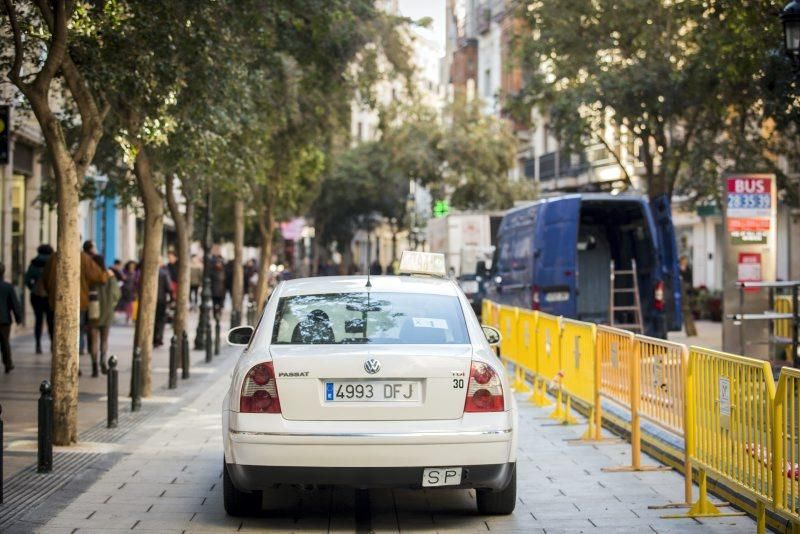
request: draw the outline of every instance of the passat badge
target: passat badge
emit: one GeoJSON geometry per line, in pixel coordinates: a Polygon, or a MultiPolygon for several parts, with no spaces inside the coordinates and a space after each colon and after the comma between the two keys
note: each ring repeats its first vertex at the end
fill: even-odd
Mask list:
{"type": "Polygon", "coordinates": [[[380,362],[376,359],[373,358],[368,360],[364,363],[364,368],[367,373],[371,374],[375,374],[380,371],[381,367],[380,362]]]}

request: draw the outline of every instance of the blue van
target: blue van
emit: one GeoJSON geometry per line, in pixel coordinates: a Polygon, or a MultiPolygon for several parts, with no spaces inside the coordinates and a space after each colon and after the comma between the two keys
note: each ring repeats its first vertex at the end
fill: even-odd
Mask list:
{"type": "Polygon", "coordinates": [[[665,339],[668,330],[678,331],[682,325],[679,269],[674,230],[671,219],[669,201],[665,196],[649,201],[645,197],[630,194],[582,193],[547,198],[507,212],[498,230],[495,254],[486,289],[487,297],[496,302],[602,324],[609,324],[610,272],[612,259],[616,270],[630,270],[635,260],[644,334],[665,339]]]}

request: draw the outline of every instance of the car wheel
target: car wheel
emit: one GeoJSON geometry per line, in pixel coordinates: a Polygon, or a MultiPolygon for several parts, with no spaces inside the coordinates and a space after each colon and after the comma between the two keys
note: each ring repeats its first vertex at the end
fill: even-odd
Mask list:
{"type": "Polygon", "coordinates": [[[257,514],[261,510],[262,492],[258,491],[249,492],[244,492],[237,489],[234,485],[228,471],[227,464],[224,463],[223,476],[223,487],[224,507],[227,514],[235,517],[239,517],[257,514]]]}
{"type": "Polygon", "coordinates": [[[516,466],[514,466],[511,477],[507,486],[503,490],[480,489],[476,490],[477,505],[480,513],[486,515],[506,515],[510,514],[514,511],[516,502],[516,466]]]}

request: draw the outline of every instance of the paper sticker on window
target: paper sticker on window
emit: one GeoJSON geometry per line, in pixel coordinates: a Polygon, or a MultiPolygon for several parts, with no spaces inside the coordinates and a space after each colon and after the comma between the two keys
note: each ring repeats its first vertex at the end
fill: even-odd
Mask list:
{"type": "Polygon", "coordinates": [[[447,329],[447,324],[446,320],[442,319],[432,318],[423,318],[413,317],[413,323],[414,327],[424,328],[447,329]]]}

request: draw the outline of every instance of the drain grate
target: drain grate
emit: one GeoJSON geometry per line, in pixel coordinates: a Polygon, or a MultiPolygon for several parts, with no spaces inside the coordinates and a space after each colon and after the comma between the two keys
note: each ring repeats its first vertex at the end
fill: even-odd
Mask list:
{"type": "Polygon", "coordinates": [[[31,466],[19,472],[5,482],[4,487],[4,503],[0,508],[0,531],[27,512],[35,508],[45,501],[54,493],[60,489],[78,473],[103,455],[99,453],[75,453],[64,452],[54,454],[54,465],[57,469],[47,474],[36,473],[36,466],[31,466]]]}
{"type": "MultiPolygon", "coordinates": [[[[101,457],[102,453],[60,451],[54,453],[54,468],[51,473],[43,474],[37,473],[35,465],[29,466],[6,480],[4,484],[4,502],[0,507],[0,533],[27,512],[36,508],[64,486],[72,479],[101,457]]],[[[105,420],[79,434],[79,442],[115,443],[120,441],[129,433],[161,411],[164,407],[143,407],[142,411],[132,412],[126,410],[121,411],[117,428],[107,428],[105,420]]]]}

